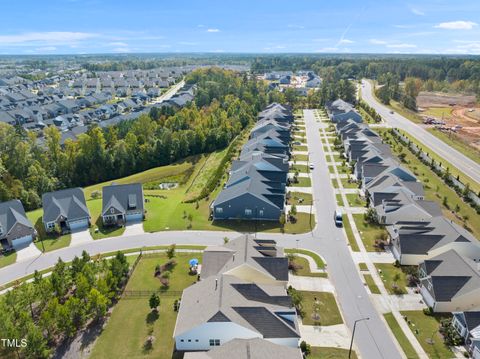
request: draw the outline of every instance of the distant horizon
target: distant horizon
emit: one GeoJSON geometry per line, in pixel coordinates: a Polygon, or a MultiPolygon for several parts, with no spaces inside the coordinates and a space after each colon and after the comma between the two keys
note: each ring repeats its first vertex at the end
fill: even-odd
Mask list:
{"type": "Polygon", "coordinates": [[[459,0],[453,3],[447,0],[421,0],[414,2],[399,0],[384,2],[378,0],[327,2],[273,0],[230,2],[216,0],[200,1],[188,0],[178,3],[143,0],[119,3],[113,0],[53,0],[46,2],[30,0],[2,3],[2,13],[6,14],[0,25],[0,55],[53,55],[137,53],[210,53],[297,54],[408,54],[447,55],[480,55],[480,2],[472,0],[459,0]]]}

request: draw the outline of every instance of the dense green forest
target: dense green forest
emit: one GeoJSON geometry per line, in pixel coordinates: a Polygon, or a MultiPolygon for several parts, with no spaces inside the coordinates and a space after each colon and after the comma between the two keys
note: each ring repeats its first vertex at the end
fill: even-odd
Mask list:
{"type": "Polygon", "coordinates": [[[109,307],[117,301],[121,288],[125,285],[129,269],[129,265],[124,254],[119,252],[115,257],[109,260],[96,258],[92,260],[85,250],[80,258],[75,257],[70,266],[59,259],[50,276],[44,277],[36,271],[32,283],[24,282],[0,297],[0,332],[4,338],[25,338],[28,344],[24,347],[6,347],[0,348],[0,357],[19,357],[31,359],[41,359],[51,357],[53,348],[66,339],[73,338],[87,323],[103,320],[109,307]]]}
{"type": "Polygon", "coordinates": [[[227,146],[233,138],[254,120],[256,115],[267,103],[268,98],[265,84],[238,72],[211,68],[194,71],[186,77],[186,83],[197,84],[197,94],[195,102],[175,112],[170,109],[154,110],[148,115],[142,115],[136,120],[123,122],[117,125],[103,129],[96,125],[92,127],[76,141],[68,140],[61,146],[61,135],[55,127],[49,127],[44,132],[45,137],[44,146],[38,144],[34,135],[0,122],[0,201],[16,198],[20,199],[28,210],[41,206],[41,196],[44,192],[75,186],[84,186],[117,178],[155,167],[168,164],[187,156],[216,150],[227,146]]]}

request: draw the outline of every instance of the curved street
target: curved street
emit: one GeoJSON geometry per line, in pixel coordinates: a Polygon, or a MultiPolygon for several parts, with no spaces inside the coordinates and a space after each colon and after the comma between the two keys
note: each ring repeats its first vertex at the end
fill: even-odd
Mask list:
{"type": "Polygon", "coordinates": [[[476,162],[450,146],[426,130],[426,129],[395,112],[392,114],[390,109],[376,100],[372,93],[372,83],[363,78],[361,96],[365,102],[376,110],[390,126],[398,128],[405,131],[429,148],[438,155],[457,167],[462,172],[480,184],[480,164],[476,162]]]}
{"type": "MultiPolygon", "coordinates": [[[[335,226],[333,219],[333,213],[336,208],[336,201],[325,156],[319,136],[319,129],[325,125],[316,121],[313,110],[304,110],[306,126],[307,140],[310,145],[309,151],[310,161],[316,166],[312,173],[312,186],[317,224],[311,233],[299,235],[258,233],[258,238],[274,238],[280,246],[294,248],[305,248],[318,253],[326,260],[329,277],[335,288],[338,302],[347,325],[351,332],[355,320],[367,317],[371,319],[357,324],[355,336],[355,343],[361,357],[371,359],[383,358],[394,359],[403,357],[383,319],[375,308],[359,274],[357,267],[352,258],[344,230],[335,226]]],[[[215,245],[223,244],[223,237],[234,238],[240,233],[230,232],[198,231],[174,231],[170,232],[161,232],[104,239],[65,248],[43,254],[33,259],[15,263],[0,270],[0,286],[32,273],[36,270],[42,270],[53,266],[60,256],[64,261],[70,261],[84,250],[92,255],[126,249],[169,244],[194,244],[215,245]]]]}

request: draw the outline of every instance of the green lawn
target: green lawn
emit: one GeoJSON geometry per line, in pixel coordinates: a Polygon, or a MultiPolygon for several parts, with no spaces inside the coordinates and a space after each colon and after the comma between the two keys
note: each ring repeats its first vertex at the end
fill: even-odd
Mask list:
{"type": "Polygon", "coordinates": [[[312,203],[312,195],[308,193],[296,192],[291,192],[290,195],[289,204],[302,205],[311,205],[312,203]]]}
{"type": "Polygon", "coordinates": [[[343,224],[346,234],[349,243],[352,251],[356,252],[360,251],[354,236],[352,230],[348,217],[344,213],[343,218],[343,224]]]}
{"type": "Polygon", "coordinates": [[[308,173],[309,171],[309,169],[307,165],[295,164],[293,164],[290,168],[290,172],[294,173],[294,172],[298,171],[299,172],[308,173]]]}
{"type": "Polygon", "coordinates": [[[352,194],[348,193],[350,194],[346,194],[346,196],[348,203],[350,207],[365,207],[366,205],[366,201],[357,194],[352,194]]]}
{"type": "Polygon", "coordinates": [[[443,214],[447,218],[452,220],[471,231],[476,238],[480,238],[480,221],[474,220],[479,217],[475,210],[461,199],[454,190],[447,186],[440,177],[437,176],[429,167],[425,165],[408,150],[402,145],[390,134],[384,130],[378,130],[384,139],[392,144],[392,152],[397,155],[402,151],[405,155],[405,160],[404,165],[413,172],[424,185],[426,199],[438,202],[442,206],[443,214]],[[451,213],[458,205],[459,211],[451,213]],[[446,197],[447,206],[443,203],[446,197]]]}
{"type": "MultiPolygon", "coordinates": [[[[349,350],[345,349],[329,347],[311,347],[311,354],[306,357],[308,359],[348,359],[349,350]]],[[[351,354],[351,359],[357,359],[357,356],[354,350],[351,354]]]]}
{"type": "Polygon", "coordinates": [[[309,160],[309,156],[304,154],[297,154],[293,155],[293,156],[292,160],[297,161],[307,161],[309,160]]]}
{"type": "Polygon", "coordinates": [[[453,108],[451,107],[431,107],[422,112],[422,114],[423,114],[431,116],[436,117],[439,119],[445,118],[449,118],[451,117],[453,108]]]}
{"type": "Polygon", "coordinates": [[[0,268],[7,266],[11,264],[15,263],[17,255],[16,252],[12,251],[5,255],[0,255],[0,268]]]}
{"type": "Polygon", "coordinates": [[[302,323],[305,325],[319,325],[323,326],[334,325],[343,323],[343,321],[334,296],[332,293],[324,292],[302,291],[298,291],[302,296],[302,308],[306,314],[302,319],[302,323]],[[316,312],[320,316],[319,320],[315,320],[312,315],[316,312]]]}
{"type": "Polygon", "coordinates": [[[294,151],[300,151],[304,152],[308,151],[308,146],[302,145],[294,145],[293,148],[294,151]]]}
{"type": "Polygon", "coordinates": [[[386,263],[374,263],[384,283],[385,287],[390,294],[406,294],[407,292],[406,288],[408,283],[407,278],[407,273],[403,272],[401,268],[396,267],[392,264],[386,263]],[[394,281],[394,277],[398,275],[396,283],[394,281]],[[394,290],[394,283],[397,287],[397,291],[394,290]]]}
{"type": "Polygon", "coordinates": [[[414,359],[419,358],[415,350],[402,330],[399,325],[392,313],[384,313],[384,317],[387,323],[398,342],[402,348],[405,354],[408,359],[414,359]]]}
{"type": "Polygon", "coordinates": [[[353,214],[355,222],[357,228],[360,233],[362,240],[367,251],[374,252],[378,250],[374,247],[375,240],[380,238],[386,235],[386,231],[385,228],[379,225],[371,224],[365,221],[363,214],[353,214]]]}
{"type": "Polygon", "coordinates": [[[352,181],[348,178],[341,178],[341,181],[344,188],[359,188],[359,183],[352,181]]]}
{"type": "Polygon", "coordinates": [[[403,134],[409,138],[410,140],[424,151],[428,153],[430,157],[438,163],[442,163],[443,167],[449,168],[450,172],[453,176],[458,177],[464,183],[468,183],[473,191],[478,193],[480,190],[480,184],[475,181],[471,178],[467,176],[462,172],[458,170],[455,166],[441,157],[433,151],[432,151],[413,136],[409,134],[403,132],[403,134]]]}
{"type": "Polygon", "coordinates": [[[360,262],[362,263],[358,263],[359,269],[362,271],[368,271],[368,267],[367,267],[366,263],[360,262]]]}
{"type": "Polygon", "coordinates": [[[339,187],[338,182],[336,178],[332,179],[331,178],[332,186],[333,188],[338,189],[339,187]]]}
{"type": "Polygon", "coordinates": [[[309,261],[305,258],[299,256],[295,256],[294,263],[298,265],[299,267],[297,270],[293,271],[294,276],[295,275],[301,276],[316,277],[327,277],[327,273],[311,272],[309,261]]]}
{"type": "Polygon", "coordinates": [[[298,177],[298,182],[296,183],[292,183],[291,186],[296,187],[311,187],[311,179],[307,177],[298,177]]]}
{"type": "Polygon", "coordinates": [[[344,201],[343,203],[342,195],[338,193],[339,194],[334,195],[336,196],[336,202],[338,206],[344,206],[344,201]]]}
{"type": "MultiPolygon", "coordinates": [[[[150,358],[171,359],[174,346],[173,334],[177,313],[173,309],[173,302],[178,297],[162,295],[158,318],[152,317],[148,302],[148,298],[122,299],[115,306],[110,319],[95,344],[90,358],[118,358],[122,357],[139,358],[150,358]],[[147,338],[150,334],[149,329],[155,338],[153,348],[149,349],[144,346],[147,338]],[[124,319],[128,317],[128,325],[124,319]]],[[[151,291],[158,290],[161,286],[159,279],[154,277],[154,269],[157,264],[165,263],[167,259],[165,255],[155,257],[148,257],[140,261],[127,285],[127,290],[146,290],[151,291]]],[[[193,283],[197,277],[188,275],[188,260],[194,257],[200,259],[199,253],[177,253],[176,259],[177,263],[170,277],[170,286],[165,291],[181,291],[193,283]]]]}
{"type": "Polygon", "coordinates": [[[122,235],[125,231],[125,227],[118,227],[114,226],[104,227],[102,221],[101,215],[102,209],[102,201],[101,197],[96,199],[91,199],[86,201],[90,214],[92,224],[90,230],[91,235],[93,239],[99,239],[118,236],[122,235]]]}
{"type": "MultiPolygon", "coordinates": [[[[334,168],[334,166],[333,165],[329,165],[328,167],[329,173],[333,174],[335,173],[334,168]]],[[[337,170],[338,172],[338,169],[337,170]]]]}
{"type": "Polygon", "coordinates": [[[38,234],[35,244],[39,250],[43,251],[44,248],[46,253],[47,252],[69,246],[71,241],[71,234],[69,234],[58,236],[46,233],[44,225],[42,221],[43,210],[44,209],[40,208],[33,211],[26,212],[27,218],[33,223],[36,230],[38,234]]]}
{"type": "Polygon", "coordinates": [[[379,294],[381,293],[378,287],[375,283],[371,274],[363,274],[367,285],[370,290],[371,293],[374,294],[379,294]]]}
{"type": "Polygon", "coordinates": [[[284,252],[287,253],[298,253],[312,257],[316,264],[318,269],[323,269],[325,268],[325,264],[321,257],[317,254],[311,251],[303,249],[293,249],[289,248],[291,249],[285,249],[284,252]]]}
{"type": "Polygon", "coordinates": [[[402,311],[401,314],[405,317],[406,315],[410,328],[417,338],[420,344],[427,353],[429,358],[436,359],[452,358],[454,356],[449,347],[444,344],[443,339],[438,330],[442,316],[437,315],[435,316],[427,316],[421,311],[402,311]]]}

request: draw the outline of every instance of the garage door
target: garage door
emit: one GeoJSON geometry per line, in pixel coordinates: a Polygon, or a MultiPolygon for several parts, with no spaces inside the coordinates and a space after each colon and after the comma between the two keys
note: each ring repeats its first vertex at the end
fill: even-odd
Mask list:
{"type": "Polygon", "coordinates": [[[143,217],[142,213],[137,213],[135,214],[127,214],[126,217],[126,221],[129,222],[140,221],[144,218],[143,217]]]}
{"type": "Polygon", "coordinates": [[[73,230],[84,229],[88,228],[88,219],[83,219],[85,220],[73,221],[69,222],[70,229],[73,230]]]}
{"type": "Polygon", "coordinates": [[[26,247],[32,242],[32,237],[31,235],[27,235],[29,236],[21,237],[12,241],[13,248],[16,250],[26,247]]]}

